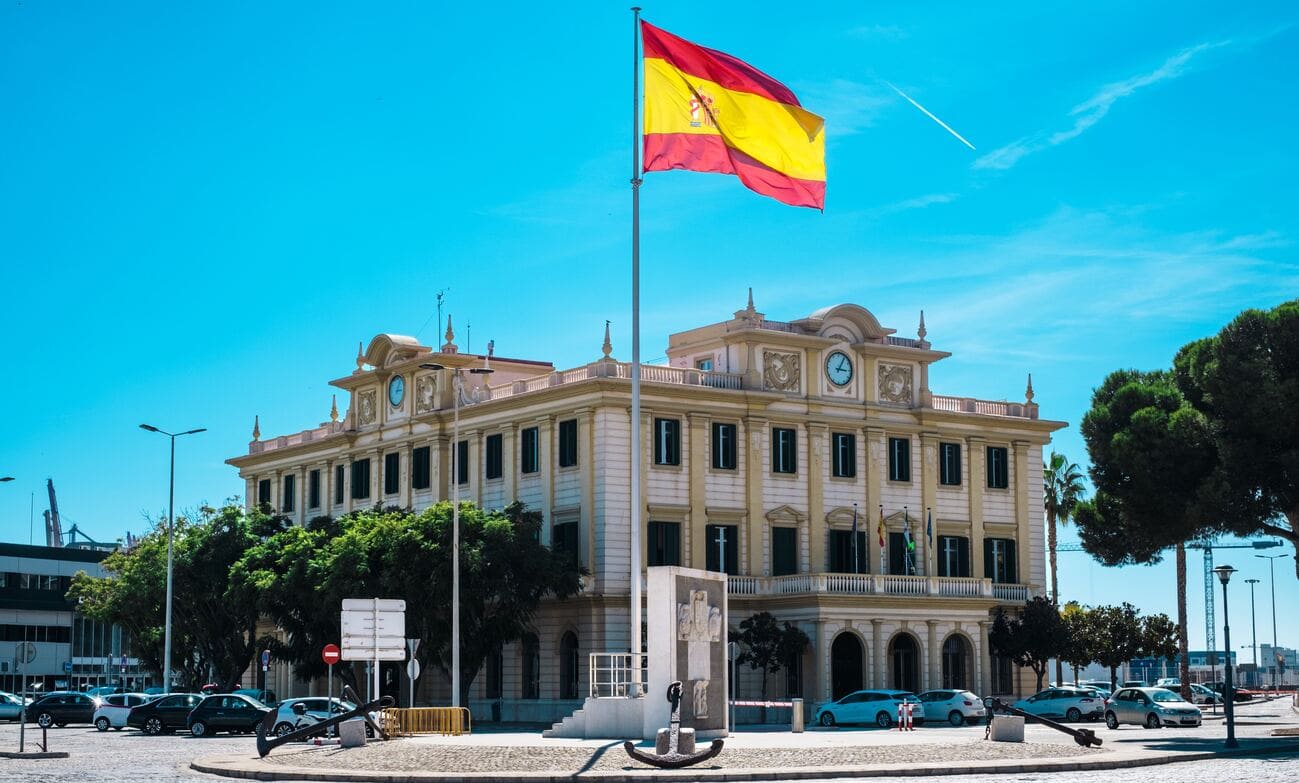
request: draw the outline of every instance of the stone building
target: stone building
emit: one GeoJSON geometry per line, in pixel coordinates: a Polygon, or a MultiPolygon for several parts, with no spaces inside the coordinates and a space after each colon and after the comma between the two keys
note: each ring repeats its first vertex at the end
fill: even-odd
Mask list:
{"type": "MultiPolygon", "coordinates": [[[[751,297],[731,319],[671,335],[665,365],[642,365],[642,562],[728,572],[732,624],[764,609],[801,627],[813,641],[800,661],[768,686],[769,695],[795,694],[820,702],[860,687],[965,687],[984,694],[1022,691],[1017,670],[990,655],[987,636],[994,608],[1018,606],[1043,591],[1042,449],[1065,423],[1040,419],[1030,383],[1022,403],[937,395],[930,390],[930,365],[951,355],[928,343],[922,314],[916,338],[899,337],[860,305],[840,304],[790,322],[771,321],[755,309],[751,297]]],[[[630,364],[614,360],[606,329],[602,355],[587,365],[558,371],[549,363],[459,353],[449,319],[445,344],[435,350],[405,336],[380,334],[357,356],[355,371],[330,383],[348,396],[347,413],[306,432],[262,439],[256,430],[247,454],[228,460],[246,481],[248,503],[266,503],[299,522],[381,503],[420,508],[450,496],[454,373],[490,364],[492,375],[461,372],[457,477],[461,496],[492,509],[518,499],[544,514],[544,543],[573,550],[590,574],[579,597],[543,606],[534,633],[489,661],[473,686],[472,707],[485,717],[493,701],[507,720],[558,720],[587,696],[588,653],[628,651],[630,364]]],[[[742,697],[761,691],[755,674],[741,670],[737,687],[742,697]]],[[[422,682],[424,699],[445,701],[447,684],[422,682]]]]}

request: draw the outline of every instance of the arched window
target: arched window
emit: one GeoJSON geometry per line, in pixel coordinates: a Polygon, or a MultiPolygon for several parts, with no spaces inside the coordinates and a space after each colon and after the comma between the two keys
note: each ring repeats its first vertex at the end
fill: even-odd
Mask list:
{"type": "Polygon", "coordinates": [[[972,657],[968,641],[959,635],[954,634],[947,639],[943,645],[941,662],[942,670],[942,687],[948,689],[968,689],[971,683],[970,668],[972,657]]]}
{"type": "Polygon", "coordinates": [[[913,692],[919,692],[919,647],[913,636],[906,633],[901,633],[894,637],[889,646],[892,685],[894,689],[913,692]]]}
{"type": "Polygon", "coordinates": [[[832,698],[837,699],[849,693],[862,689],[863,683],[863,648],[856,636],[851,633],[846,632],[838,634],[831,646],[831,670],[832,698]]]}
{"type": "Polygon", "coordinates": [[[529,633],[524,636],[521,645],[521,699],[540,699],[540,659],[539,640],[535,634],[529,633]]]}
{"type": "Polygon", "coordinates": [[[576,634],[569,630],[562,636],[559,648],[560,691],[559,696],[563,699],[578,699],[579,660],[578,641],[576,634]]]}

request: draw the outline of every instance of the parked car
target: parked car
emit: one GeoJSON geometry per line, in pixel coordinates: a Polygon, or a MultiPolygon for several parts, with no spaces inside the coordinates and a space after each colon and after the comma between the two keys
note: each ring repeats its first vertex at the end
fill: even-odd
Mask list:
{"type": "Polygon", "coordinates": [[[1202,719],[1201,711],[1192,704],[1183,700],[1176,692],[1162,688],[1125,688],[1117,691],[1106,709],[1105,718],[1108,727],[1112,730],[1125,723],[1143,725],[1148,728],[1157,728],[1165,726],[1200,726],[1202,719]]]}
{"type": "MultiPolygon", "coordinates": [[[[287,699],[277,705],[273,732],[279,737],[293,730],[300,720],[294,705],[301,703],[305,705],[305,713],[308,719],[324,720],[336,715],[355,709],[356,705],[351,702],[335,697],[331,707],[326,697],[302,697],[287,699]]],[[[369,716],[376,724],[380,723],[380,714],[372,711],[369,716]]],[[[366,728],[366,736],[373,736],[373,731],[368,724],[366,728]]]]}
{"type": "Polygon", "coordinates": [[[22,697],[6,692],[0,692],[0,720],[4,720],[17,721],[21,719],[21,714],[24,704],[22,697]]]}
{"type": "Polygon", "coordinates": [[[188,715],[203,699],[202,695],[191,693],[181,693],[153,697],[130,710],[126,720],[128,726],[142,730],[145,734],[158,735],[180,729],[188,728],[187,721],[188,715]]]}
{"type": "Polygon", "coordinates": [[[1195,683],[1190,685],[1192,696],[1192,702],[1195,704],[1219,704],[1223,703],[1222,695],[1201,684],[1195,683]]]}
{"type": "Polygon", "coordinates": [[[1180,689],[1181,685],[1180,677],[1165,677],[1157,679],[1153,687],[1164,688],[1172,690],[1180,689]]]}
{"type": "Polygon", "coordinates": [[[260,702],[264,705],[270,707],[275,706],[278,702],[275,692],[271,690],[263,689],[238,689],[231,692],[234,694],[246,696],[260,702]]]}
{"type": "Polygon", "coordinates": [[[92,721],[98,730],[102,732],[106,731],[110,728],[120,730],[126,726],[128,716],[133,708],[157,698],[143,693],[123,693],[119,694],[110,694],[97,699],[97,706],[92,717],[92,721]]]}
{"type": "Polygon", "coordinates": [[[872,723],[884,728],[890,727],[896,722],[898,705],[904,701],[915,705],[912,717],[916,725],[922,725],[926,718],[925,708],[916,695],[910,692],[893,690],[860,690],[846,695],[834,702],[821,705],[815,713],[814,720],[821,725],[828,727],[840,724],[867,724],[872,723]]]}
{"type": "MultiPolygon", "coordinates": [[[[1256,691],[1238,686],[1233,684],[1233,702],[1240,702],[1249,701],[1261,695],[1256,691]]],[[[1225,689],[1225,685],[1223,681],[1217,681],[1204,684],[1221,697],[1224,693],[1225,689]]]]}
{"type": "Polygon", "coordinates": [[[90,689],[84,692],[92,698],[102,698],[103,696],[128,692],[127,688],[123,686],[116,686],[110,685],[108,686],[99,686],[90,689]]]}
{"type": "Polygon", "coordinates": [[[34,701],[27,709],[28,720],[44,728],[52,726],[63,727],[71,723],[90,724],[96,707],[95,701],[88,694],[65,691],[59,691],[47,694],[34,701]]]}
{"type": "Polygon", "coordinates": [[[1129,680],[1122,683],[1122,687],[1127,688],[1137,688],[1148,687],[1148,684],[1142,680],[1129,680]]]}
{"type": "Polygon", "coordinates": [[[271,709],[260,701],[239,693],[210,695],[204,698],[188,715],[186,725],[194,737],[211,736],[220,731],[229,731],[233,733],[251,732],[271,709]]]}
{"type": "Polygon", "coordinates": [[[923,692],[917,696],[924,706],[925,715],[935,722],[944,716],[952,726],[961,726],[967,723],[977,723],[986,718],[987,709],[980,697],[967,690],[952,690],[944,689],[923,692]]]}
{"type": "Polygon", "coordinates": [[[1105,698],[1098,690],[1090,688],[1073,688],[1063,687],[1046,689],[1032,696],[1014,703],[1014,707],[1032,715],[1059,718],[1073,722],[1084,720],[1098,720],[1104,715],[1105,705],[1105,698]]]}

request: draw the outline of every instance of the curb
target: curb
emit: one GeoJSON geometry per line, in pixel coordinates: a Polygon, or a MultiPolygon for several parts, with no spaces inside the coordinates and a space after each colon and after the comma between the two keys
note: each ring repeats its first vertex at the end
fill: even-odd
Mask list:
{"type": "Polygon", "coordinates": [[[592,780],[601,783],[636,783],[689,780],[711,781],[804,780],[834,778],[902,777],[1105,770],[1152,766],[1225,757],[1299,753],[1299,743],[1278,743],[1274,746],[1225,751],[1154,755],[1085,761],[1064,759],[1012,763],[973,762],[968,765],[936,765],[924,766],[880,765],[868,767],[811,767],[776,769],[694,770],[688,768],[676,771],[639,770],[632,772],[531,773],[527,772],[439,773],[350,770],[331,770],[286,766],[270,769],[247,757],[219,757],[195,760],[189,765],[194,771],[232,778],[275,781],[339,781],[347,783],[557,783],[561,781],[592,780]]]}
{"type": "Polygon", "coordinates": [[[69,758],[69,752],[46,752],[34,751],[30,752],[0,751],[0,758],[21,759],[54,759],[69,758]]]}

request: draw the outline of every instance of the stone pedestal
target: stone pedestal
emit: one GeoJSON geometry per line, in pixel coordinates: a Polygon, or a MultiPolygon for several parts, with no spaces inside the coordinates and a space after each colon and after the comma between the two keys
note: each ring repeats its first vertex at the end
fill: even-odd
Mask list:
{"type": "Polygon", "coordinates": [[[643,739],[656,739],[658,730],[668,726],[672,707],[665,697],[672,681],[682,682],[680,713],[681,727],[694,729],[696,739],[704,740],[728,736],[728,668],[726,654],[728,619],[726,574],[671,566],[647,568],[647,607],[648,677],[644,702],[643,739]]]}
{"type": "Polygon", "coordinates": [[[354,718],[341,722],[338,726],[340,745],[344,747],[360,747],[366,745],[365,722],[362,718],[354,718]]]}
{"type": "Polygon", "coordinates": [[[1024,742],[1025,719],[1020,716],[993,716],[989,736],[991,740],[1002,742],[1024,742]]]}
{"type": "MultiPolygon", "coordinates": [[[[683,728],[679,730],[677,752],[681,754],[694,754],[696,747],[695,738],[695,729],[683,728]]],[[[663,755],[670,751],[670,729],[663,728],[658,730],[656,737],[656,754],[663,755]]]]}

